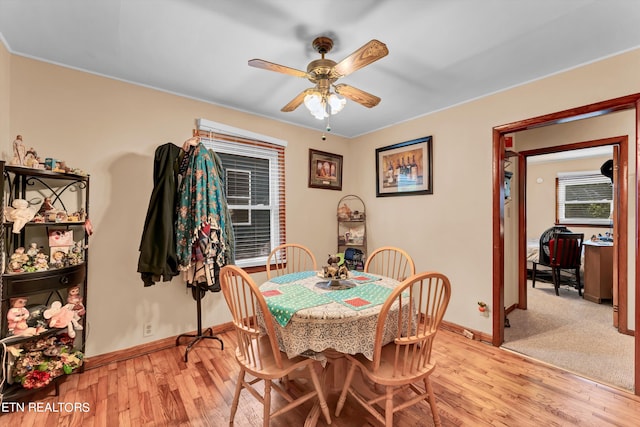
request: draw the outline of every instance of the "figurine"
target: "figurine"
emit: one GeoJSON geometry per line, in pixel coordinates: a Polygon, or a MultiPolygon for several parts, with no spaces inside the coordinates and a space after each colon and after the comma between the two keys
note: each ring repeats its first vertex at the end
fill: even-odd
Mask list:
{"type": "Polygon", "coordinates": [[[340,257],[336,255],[331,255],[330,253],[328,260],[327,259],[327,264],[336,267],[338,267],[340,262],[340,257]]]}
{"type": "Polygon", "coordinates": [[[76,242],[67,255],[68,259],[70,265],[78,265],[84,261],[84,256],[83,252],[84,246],[82,239],[81,241],[76,242]]]}
{"type": "Polygon", "coordinates": [[[63,251],[59,250],[56,251],[51,254],[51,267],[56,268],[63,268],[65,265],[65,255],[66,255],[63,251]]]}
{"type": "Polygon", "coordinates": [[[39,252],[36,256],[34,262],[34,267],[36,271],[49,271],[48,256],[41,252],[39,252]]]}
{"type": "Polygon", "coordinates": [[[12,207],[7,207],[5,211],[5,215],[8,220],[13,222],[13,233],[18,234],[25,224],[33,219],[36,214],[35,209],[30,206],[28,201],[23,199],[15,199],[12,203],[12,207]]]}
{"type": "Polygon", "coordinates": [[[68,220],[68,216],[67,216],[66,212],[61,210],[62,211],[58,211],[55,216],[55,221],[56,223],[65,222],[68,220]]]}
{"type": "Polygon", "coordinates": [[[39,250],[37,246],[37,243],[34,242],[30,244],[29,248],[26,252],[27,255],[31,258],[35,258],[39,252],[39,250]]]}
{"type": "Polygon", "coordinates": [[[66,167],[63,161],[57,161],[52,169],[52,172],[65,173],[66,171],[65,167],[66,167]]]}
{"type": "Polygon", "coordinates": [[[33,147],[30,148],[30,149],[26,151],[24,162],[24,166],[36,169],[42,169],[40,160],[37,155],[37,153],[33,147]]]}
{"type": "Polygon", "coordinates": [[[343,220],[349,220],[351,217],[352,212],[351,210],[346,203],[343,203],[343,206],[338,208],[338,217],[343,220]]]}
{"type": "Polygon", "coordinates": [[[42,215],[46,219],[50,213],[54,213],[57,211],[55,207],[53,205],[50,198],[49,197],[45,197],[43,202],[39,209],[38,214],[42,215]]]}
{"type": "Polygon", "coordinates": [[[24,166],[25,161],[26,151],[21,135],[17,135],[17,136],[13,143],[13,152],[14,156],[10,164],[16,166],[24,166]]]}
{"type": "Polygon", "coordinates": [[[54,328],[67,328],[67,333],[69,337],[74,338],[76,334],[75,331],[84,329],[79,322],[79,318],[77,314],[73,309],[73,304],[67,304],[63,306],[60,301],[54,301],[49,309],[45,310],[44,317],[49,320],[49,327],[54,328]]]}
{"type": "Polygon", "coordinates": [[[14,335],[35,335],[37,332],[36,328],[28,327],[27,321],[29,317],[29,310],[26,308],[27,298],[23,297],[19,297],[11,299],[11,308],[7,311],[8,331],[14,335]]]}
{"type": "Polygon", "coordinates": [[[20,246],[13,252],[9,258],[9,263],[11,270],[15,272],[18,271],[24,271],[24,265],[29,262],[29,256],[24,251],[24,247],[20,246]]]}
{"type": "Polygon", "coordinates": [[[67,303],[73,306],[72,308],[76,313],[80,317],[84,315],[86,311],[83,303],[83,299],[80,295],[80,286],[74,286],[68,289],[67,303]]]}

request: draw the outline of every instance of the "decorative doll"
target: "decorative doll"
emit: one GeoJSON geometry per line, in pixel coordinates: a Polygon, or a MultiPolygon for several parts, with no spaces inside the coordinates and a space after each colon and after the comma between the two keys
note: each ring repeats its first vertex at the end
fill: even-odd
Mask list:
{"type": "Polygon", "coordinates": [[[63,251],[59,250],[57,250],[52,253],[51,257],[51,261],[50,263],[52,268],[63,268],[65,265],[65,255],[66,255],[63,251]]]}
{"type": "Polygon", "coordinates": [[[35,331],[31,331],[27,324],[27,321],[29,317],[29,310],[26,308],[27,298],[23,297],[18,297],[10,300],[11,306],[7,313],[7,324],[9,333],[16,335],[33,335],[35,331]]]}
{"type": "Polygon", "coordinates": [[[83,299],[80,295],[80,286],[74,286],[68,289],[67,304],[73,305],[72,309],[77,313],[78,317],[82,317],[85,313],[85,308],[83,304],[83,299]]]}

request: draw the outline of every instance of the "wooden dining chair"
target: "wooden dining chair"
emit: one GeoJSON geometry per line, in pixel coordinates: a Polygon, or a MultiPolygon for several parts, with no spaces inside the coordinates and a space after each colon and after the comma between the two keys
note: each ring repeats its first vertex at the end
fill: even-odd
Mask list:
{"type": "Polygon", "coordinates": [[[286,354],[279,350],[272,317],[265,300],[258,287],[249,275],[239,267],[232,265],[223,266],[220,272],[221,289],[232,316],[232,321],[236,332],[237,344],[235,355],[240,368],[231,409],[230,426],[233,423],[242,389],[246,389],[263,404],[263,426],[268,427],[271,419],[285,413],[309,400],[317,397],[327,424],[331,424],[330,414],[316,369],[322,369],[319,361],[301,356],[289,359],[286,354]],[[288,376],[293,370],[308,369],[314,388],[305,394],[295,397],[279,383],[272,381],[288,376]],[[271,413],[271,393],[273,389],[289,403],[277,410],[271,413]],[[261,331],[258,325],[258,316],[264,313],[263,317],[266,334],[261,331]],[[264,392],[262,395],[253,385],[264,380],[264,392]],[[244,379],[247,373],[254,378],[250,380],[244,379]]]}
{"type": "Polygon", "coordinates": [[[401,281],[415,274],[415,266],[414,262],[408,253],[402,249],[390,246],[386,246],[375,249],[367,259],[364,267],[364,271],[392,278],[401,281]]]}
{"type": "Polygon", "coordinates": [[[299,244],[290,243],[280,245],[272,250],[267,260],[266,266],[267,278],[277,277],[286,274],[303,271],[317,270],[317,265],[315,257],[311,251],[306,247],[299,244]]]}
{"type": "Polygon", "coordinates": [[[449,303],[451,288],[448,278],[442,274],[435,272],[424,272],[410,277],[395,288],[383,304],[376,326],[373,362],[360,354],[345,356],[350,364],[343,389],[336,407],[335,416],[339,417],[348,393],[379,421],[387,427],[393,426],[393,414],[426,399],[429,403],[435,426],[441,425],[433,389],[430,382],[430,376],[435,370],[435,363],[432,359],[432,344],[449,303]],[[377,387],[373,390],[366,389],[366,396],[351,385],[357,370],[370,381],[383,388],[385,392],[379,392],[377,387]],[[385,330],[392,305],[399,308],[397,320],[390,322],[397,327],[394,341],[383,346],[385,330]],[[409,393],[398,393],[406,389],[409,393]],[[420,388],[415,384],[422,381],[420,388]]]}

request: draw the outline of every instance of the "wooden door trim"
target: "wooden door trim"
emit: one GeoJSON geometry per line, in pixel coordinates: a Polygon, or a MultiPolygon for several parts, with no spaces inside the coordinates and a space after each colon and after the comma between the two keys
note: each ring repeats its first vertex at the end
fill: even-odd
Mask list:
{"type": "MultiPolygon", "coordinates": [[[[504,169],[505,148],[504,137],[507,134],[536,127],[556,124],[566,119],[577,118],[589,115],[605,114],[635,108],[636,114],[636,138],[634,142],[636,163],[635,171],[636,175],[634,194],[636,207],[640,198],[638,154],[640,151],[640,93],[634,94],[608,100],[498,126],[492,128],[492,146],[493,162],[492,166],[493,184],[493,193],[492,197],[493,211],[492,229],[493,253],[492,267],[493,273],[493,292],[492,303],[494,308],[492,322],[493,335],[492,344],[499,347],[504,341],[504,319],[505,315],[504,298],[504,169]]],[[[636,394],[640,395],[640,369],[637,369],[640,361],[640,333],[635,333],[634,389],[636,394]]],[[[638,286],[640,279],[640,269],[636,268],[635,275],[635,307],[634,330],[638,331],[640,320],[640,290],[638,286]]],[[[636,266],[640,264],[640,241],[635,233],[635,262],[636,266]]],[[[634,224],[638,230],[638,213],[636,210],[634,224]]]]}

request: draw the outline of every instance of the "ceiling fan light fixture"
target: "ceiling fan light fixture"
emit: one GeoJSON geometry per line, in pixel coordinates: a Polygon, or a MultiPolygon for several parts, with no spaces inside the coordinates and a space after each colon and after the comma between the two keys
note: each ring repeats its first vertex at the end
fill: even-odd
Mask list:
{"type": "Polygon", "coordinates": [[[334,93],[333,94],[332,92],[328,98],[328,103],[331,109],[331,114],[334,115],[338,113],[343,109],[346,104],[346,98],[345,98],[334,93]]]}
{"type": "Polygon", "coordinates": [[[323,95],[319,91],[315,91],[306,95],[304,98],[304,105],[315,118],[319,120],[322,120],[330,116],[329,114],[334,115],[340,112],[346,104],[346,98],[330,92],[329,96],[323,95]]]}
{"type": "Polygon", "coordinates": [[[322,120],[328,116],[326,111],[326,107],[325,102],[322,96],[317,92],[312,92],[314,93],[307,94],[304,99],[304,105],[315,118],[319,120],[322,120]]]}

